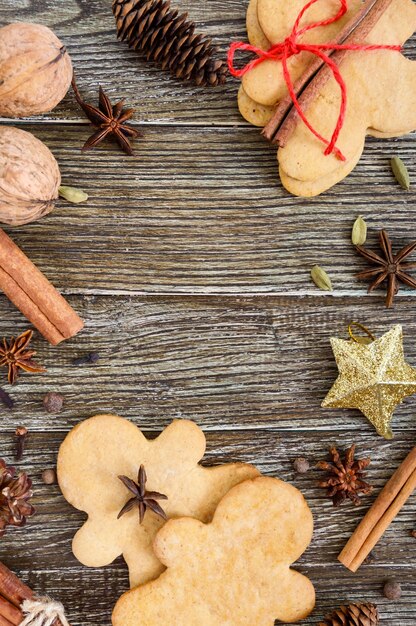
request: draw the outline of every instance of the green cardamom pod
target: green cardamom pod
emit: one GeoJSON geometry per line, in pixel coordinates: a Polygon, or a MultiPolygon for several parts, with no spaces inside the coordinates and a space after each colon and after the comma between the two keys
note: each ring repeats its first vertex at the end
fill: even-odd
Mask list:
{"type": "Polygon", "coordinates": [[[410,180],[409,173],[406,166],[402,160],[398,156],[394,156],[390,161],[392,170],[395,177],[397,181],[403,189],[408,190],[410,189],[410,180]]]}
{"type": "Polygon", "coordinates": [[[312,267],[311,273],[311,277],[316,286],[321,289],[327,291],[331,291],[333,290],[331,281],[326,271],[318,265],[312,267]]]}
{"type": "Polygon", "coordinates": [[[78,189],[68,186],[60,186],[58,190],[59,196],[65,199],[70,202],[75,204],[84,202],[88,199],[88,195],[84,192],[82,190],[78,189]]]}
{"type": "Polygon", "coordinates": [[[353,245],[357,245],[361,246],[366,242],[367,234],[367,225],[363,218],[360,215],[355,221],[352,229],[352,233],[351,238],[353,245]]]}

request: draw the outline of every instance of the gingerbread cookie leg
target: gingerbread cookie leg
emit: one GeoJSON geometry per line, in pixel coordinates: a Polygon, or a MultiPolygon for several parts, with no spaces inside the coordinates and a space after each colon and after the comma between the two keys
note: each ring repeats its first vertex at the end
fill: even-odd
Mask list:
{"type": "Polygon", "coordinates": [[[283,169],[279,166],[279,173],[283,186],[292,194],[299,197],[314,197],[324,192],[345,178],[354,168],[360,159],[364,147],[364,143],[354,157],[345,163],[340,163],[339,167],[329,175],[313,181],[303,181],[289,177],[283,169]]]}

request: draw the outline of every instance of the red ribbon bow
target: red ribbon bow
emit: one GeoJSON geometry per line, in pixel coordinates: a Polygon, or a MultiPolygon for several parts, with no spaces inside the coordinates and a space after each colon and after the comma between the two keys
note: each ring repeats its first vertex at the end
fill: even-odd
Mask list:
{"type": "Polygon", "coordinates": [[[323,154],[328,155],[334,152],[339,159],[346,161],[345,155],[335,146],[344,123],[347,104],[347,89],[337,64],[323,51],[346,50],[371,51],[384,49],[388,50],[401,51],[403,47],[396,45],[339,44],[335,43],[309,44],[299,42],[300,38],[307,32],[315,28],[331,24],[342,18],[348,10],[347,4],[348,0],[340,0],[340,8],[336,15],[325,20],[311,23],[303,27],[299,27],[300,22],[309,8],[319,0],[311,0],[301,9],[290,34],[283,42],[272,45],[269,50],[265,51],[255,46],[242,42],[236,42],[230,45],[228,53],[228,65],[230,73],[235,77],[240,78],[252,69],[266,60],[280,60],[282,64],[283,75],[291,98],[299,116],[310,131],[322,142],[327,146],[323,154]],[[341,103],[337,123],[330,140],[322,136],[310,123],[305,116],[297,97],[287,64],[288,59],[303,51],[308,51],[320,58],[330,69],[341,90],[341,103]],[[252,52],[258,56],[240,69],[234,67],[234,57],[237,50],[252,52]]]}

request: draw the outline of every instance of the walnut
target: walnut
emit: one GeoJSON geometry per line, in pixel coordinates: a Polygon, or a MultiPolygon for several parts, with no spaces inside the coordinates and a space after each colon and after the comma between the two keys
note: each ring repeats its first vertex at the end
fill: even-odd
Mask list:
{"type": "Polygon", "coordinates": [[[53,210],[61,179],[58,164],[49,149],[38,139],[28,132],[10,126],[0,126],[0,222],[15,226],[32,222],[53,210]]]}
{"type": "Polygon", "coordinates": [[[72,76],[72,64],[65,47],[50,29],[41,25],[25,23],[14,23],[0,29],[0,116],[9,117],[30,116],[50,111],[63,99],[69,88],[72,76]]]}

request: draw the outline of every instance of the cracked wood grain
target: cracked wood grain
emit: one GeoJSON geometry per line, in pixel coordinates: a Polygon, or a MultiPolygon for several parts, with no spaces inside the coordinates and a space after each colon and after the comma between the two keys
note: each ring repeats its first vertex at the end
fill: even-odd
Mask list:
{"type": "MultiPolygon", "coordinates": [[[[379,336],[399,320],[403,324],[405,357],[416,368],[416,347],[413,340],[416,330],[412,300],[400,299],[392,310],[367,305],[363,299],[303,298],[224,298],[149,297],[144,299],[124,297],[70,296],[69,302],[86,322],[86,329],[75,339],[64,343],[58,350],[50,346],[37,335],[32,342],[38,351],[37,360],[48,368],[47,374],[36,376],[22,375],[19,385],[8,389],[17,404],[12,412],[2,408],[2,428],[13,428],[18,420],[24,420],[30,428],[61,430],[96,412],[117,412],[126,417],[137,417],[144,428],[160,430],[174,417],[194,418],[204,429],[250,429],[254,436],[256,428],[314,431],[319,439],[319,429],[358,433],[363,431],[373,436],[375,443],[380,441],[368,421],[358,411],[323,409],[319,406],[338,373],[328,339],[332,336],[347,338],[347,326],[352,319],[359,320],[379,336]],[[46,414],[42,406],[42,396],[49,391],[59,391],[65,395],[66,401],[63,412],[55,416],[46,414]],[[74,367],[73,358],[92,351],[98,352],[101,358],[96,365],[74,367]]],[[[3,295],[1,302],[0,337],[23,331],[28,325],[3,295]]],[[[397,433],[415,430],[416,396],[409,398],[397,408],[392,426],[397,433]]]]}
{"type": "MultiPolygon", "coordinates": [[[[347,179],[322,196],[312,200],[296,199],[283,190],[278,180],[275,150],[271,150],[253,129],[146,129],[144,138],[136,143],[136,158],[125,157],[110,143],[90,153],[80,154],[80,148],[91,131],[83,127],[40,124],[25,126],[48,145],[58,159],[64,184],[76,186],[90,194],[85,204],[74,205],[61,200],[54,212],[36,223],[6,231],[56,286],[68,293],[195,294],[282,294],[317,295],[321,294],[310,279],[310,269],[316,263],[324,267],[332,278],[335,298],[339,295],[366,295],[366,285],[356,281],[354,274],[368,266],[354,251],[350,241],[352,224],[359,214],[365,216],[369,231],[368,246],[377,249],[377,231],[387,223],[395,250],[416,238],[412,228],[416,212],[412,194],[401,189],[394,180],[388,158],[392,151],[400,153],[412,172],[414,162],[414,140],[411,135],[393,143],[371,140],[361,163],[347,179]]],[[[416,291],[404,287],[400,295],[414,297],[416,291]]],[[[371,296],[381,301],[383,290],[378,290],[371,296]]]]}

